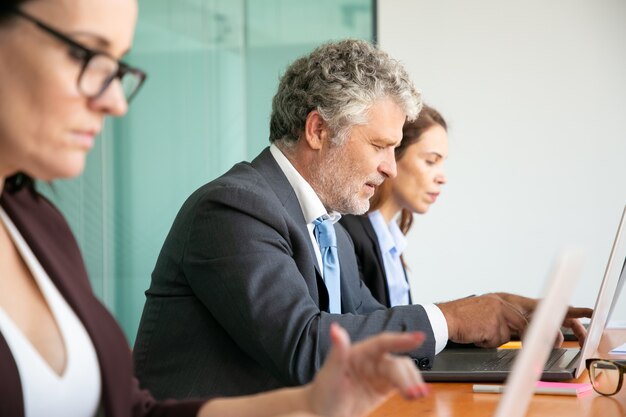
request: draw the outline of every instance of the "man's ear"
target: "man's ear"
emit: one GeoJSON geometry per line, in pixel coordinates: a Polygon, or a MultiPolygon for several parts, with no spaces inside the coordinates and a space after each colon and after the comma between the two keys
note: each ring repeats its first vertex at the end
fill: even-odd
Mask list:
{"type": "Polygon", "coordinates": [[[304,140],[311,149],[316,150],[321,150],[325,142],[329,140],[330,135],[328,125],[323,119],[317,110],[312,110],[307,116],[305,123],[304,134],[304,140]]]}

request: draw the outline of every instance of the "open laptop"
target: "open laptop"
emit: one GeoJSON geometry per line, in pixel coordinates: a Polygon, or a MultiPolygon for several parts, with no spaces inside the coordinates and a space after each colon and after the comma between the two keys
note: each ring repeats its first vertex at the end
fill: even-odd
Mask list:
{"type": "MultiPolygon", "coordinates": [[[[584,371],[584,360],[595,352],[599,344],[602,333],[606,325],[613,301],[618,295],[616,291],[626,272],[623,268],[626,257],[626,241],[624,237],[626,225],[626,208],[625,206],[618,228],[614,242],[589,326],[587,338],[582,349],[553,349],[545,365],[541,379],[548,381],[568,380],[578,376],[584,371]]],[[[421,371],[426,381],[436,382],[441,381],[485,381],[500,382],[505,380],[511,371],[511,366],[515,356],[519,353],[519,349],[493,349],[467,348],[447,348],[437,355],[431,369],[421,371]]],[[[543,335],[548,339],[553,341],[557,331],[543,335]]]]}
{"type": "Polygon", "coordinates": [[[544,296],[533,315],[524,343],[524,347],[516,358],[504,389],[504,394],[500,401],[494,417],[525,417],[529,403],[534,391],[535,384],[542,374],[542,369],[551,352],[554,338],[545,335],[554,335],[558,331],[567,311],[568,302],[581,272],[582,257],[577,253],[571,252],[563,255],[558,259],[551,279],[548,283],[544,296]]]}

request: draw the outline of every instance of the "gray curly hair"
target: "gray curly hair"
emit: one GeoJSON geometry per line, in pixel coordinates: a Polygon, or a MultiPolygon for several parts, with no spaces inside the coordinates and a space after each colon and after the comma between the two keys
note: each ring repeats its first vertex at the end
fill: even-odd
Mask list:
{"type": "Polygon", "coordinates": [[[270,143],[279,142],[290,148],[297,142],[304,130],[306,118],[311,111],[316,110],[329,126],[333,143],[338,146],[344,142],[353,126],[367,123],[367,113],[370,107],[380,99],[391,98],[405,111],[408,120],[415,120],[422,106],[421,97],[402,65],[387,54],[368,42],[361,40],[342,40],[321,45],[308,55],[298,59],[289,66],[280,81],[277,93],[273,98],[270,125],[270,143]]]}

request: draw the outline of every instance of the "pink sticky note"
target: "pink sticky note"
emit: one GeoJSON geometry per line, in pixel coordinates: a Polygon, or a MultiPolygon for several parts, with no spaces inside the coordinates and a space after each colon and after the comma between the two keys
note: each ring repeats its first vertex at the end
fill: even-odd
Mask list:
{"type": "Polygon", "coordinates": [[[536,385],[537,389],[536,392],[540,394],[543,390],[546,394],[550,391],[554,391],[554,393],[561,392],[562,394],[566,394],[577,395],[592,390],[592,385],[589,383],[574,383],[554,382],[538,381],[536,385]]]}

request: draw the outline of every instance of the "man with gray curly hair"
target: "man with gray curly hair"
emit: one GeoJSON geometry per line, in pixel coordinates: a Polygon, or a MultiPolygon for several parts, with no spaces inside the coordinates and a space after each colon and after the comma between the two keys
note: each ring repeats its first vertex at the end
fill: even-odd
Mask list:
{"type": "Polygon", "coordinates": [[[375,188],[386,178],[396,175],[394,148],[400,144],[404,120],[416,117],[421,106],[420,96],[401,65],[366,41],[347,40],[323,45],[291,64],[282,78],[272,105],[270,146],[250,163],[238,163],[230,171],[194,192],[180,209],[156,263],[134,349],[136,373],[142,385],[158,398],[245,395],[278,387],[300,385],[312,379],[330,349],[330,323],[340,323],[355,341],[385,331],[421,330],[427,338],[424,344],[411,354],[423,367],[432,362],[436,349],[428,315],[422,306],[409,306],[387,309],[376,301],[362,281],[350,237],[337,222],[341,213],[365,213],[375,188]]]}
{"type": "MultiPolygon", "coordinates": [[[[282,78],[272,106],[270,146],[250,163],[239,163],[221,177],[201,187],[189,197],[178,214],[157,261],[134,348],[135,369],[141,384],[159,398],[242,395],[310,382],[330,349],[329,327],[336,321],[357,341],[384,331],[421,331],[427,336],[424,345],[410,353],[419,367],[427,369],[448,338],[446,319],[437,305],[398,306],[389,309],[378,303],[362,282],[351,238],[336,221],[344,214],[364,214],[377,184],[397,174],[393,149],[401,143],[403,122],[416,117],[421,107],[420,96],[401,65],[366,41],[346,40],[320,46],[310,54],[293,62],[282,78]]],[[[465,330],[463,341],[494,344],[508,340],[508,333],[496,324],[492,329],[465,330]]],[[[503,321],[523,328],[526,319],[511,311],[493,315],[503,321]]]]}
{"type": "Polygon", "coordinates": [[[420,95],[401,64],[367,42],[347,40],[322,46],[313,51],[309,56],[298,59],[289,67],[283,76],[273,102],[270,124],[270,140],[288,159],[311,186],[328,211],[344,214],[361,214],[367,211],[373,191],[385,178],[396,174],[393,150],[400,142],[402,125],[406,119],[412,120],[416,118],[421,107],[420,95]],[[396,122],[401,122],[398,131],[398,123],[389,123],[394,116],[396,122]]]}

